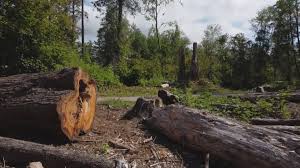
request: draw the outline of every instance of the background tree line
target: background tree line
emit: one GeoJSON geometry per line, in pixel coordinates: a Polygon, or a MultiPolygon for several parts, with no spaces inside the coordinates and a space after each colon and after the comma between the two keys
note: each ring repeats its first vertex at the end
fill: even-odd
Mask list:
{"type": "MultiPolygon", "coordinates": [[[[81,31],[76,25],[82,15],[80,0],[35,0],[14,1],[4,0],[0,3],[0,75],[10,75],[18,73],[49,71],[56,70],[66,66],[81,66],[92,74],[99,82],[99,86],[107,86],[124,84],[132,86],[137,85],[150,86],[157,85],[164,81],[176,81],[179,70],[178,56],[180,49],[185,49],[185,72],[188,79],[192,53],[189,40],[184,34],[176,22],[160,23],[160,17],[164,16],[162,12],[168,4],[181,2],[170,0],[98,0],[93,3],[102,17],[96,42],[87,42],[82,50],[77,38],[81,31]],[[134,25],[129,23],[126,16],[138,14],[142,13],[149,22],[154,24],[146,35],[134,25]],[[84,50],[84,54],[79,54],[84,50]]],[[[275,5],[266,8],[258,12],[257,16],[251,21],[255,39],[247,39],[244,34],[229,35],[222,33],[220,25],[211,25],[207,27],[197,49],[199,74],[199,79],[207,79],[222,86],[239,89],[251,88],[265,83],[282,80],[291,83],[297,82],[300,77],[300,50],[299,17],[299,0],[278,0],[275,5]]]]}

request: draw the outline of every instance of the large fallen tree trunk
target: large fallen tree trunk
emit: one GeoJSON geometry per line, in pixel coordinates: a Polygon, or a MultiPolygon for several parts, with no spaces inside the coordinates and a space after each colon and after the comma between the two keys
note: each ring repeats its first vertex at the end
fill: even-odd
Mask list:
{"type": "Polygon", "coordinates": [[[80,168],[114,168],[113,163],[105,159],[101,156],[96,157],[90,155],[83,152],[72,151],[51,146],[45,145],[8,138],[0,137],[0,154],[1,160],[4,159],[6,163],[11,166],[24,167],[30,162],[34,161],[38,161],[42,163],[46,167],[52,168],[56,167],[80,168]]]}
{"type": "Polygon", "coordinates": [[[51,134],[59,137],[62,135],[70,140],[72,140],[82,132],[87,132],[91,129],[95,113],[96,99],[96,84],[87,74],[77,67],[72,69],[65,69],[57,73],[51,73],[47,74],[43,73],[27,74],[23,74],[0,78],[0,133],[3,135],[10,134],[19,136],[21,134],[31,134],[41,136],[43,133],[48,135],[51,134]]]}
{"type": "Polygon", "coordinates": [[[174,105],[163,108],[155,108],[150,102],[145,100],[143,103],[139,100],[139,104],[143,106],[143,108],[139,107],[136,105],[134,110],[140,113],[144,113],[141,115],[137,114],[137,116],[151,116],[144,120],[147,125],[165,135],[170,139],[187,147],[193,150],[199,151],[211,154],[230,161],[238,167],[253,168],[300,168],[300,137],[293,134],[288,134],[260,127],[243,124],[236,121],[232,121],[224,118],[215,116],[205,111],[188,108],[178,105],[174,105]],[[145,115],[143,109],[146,109],[151,114],[145,115]],[[149,105],[149,109],[145,107],[149,105]]]}

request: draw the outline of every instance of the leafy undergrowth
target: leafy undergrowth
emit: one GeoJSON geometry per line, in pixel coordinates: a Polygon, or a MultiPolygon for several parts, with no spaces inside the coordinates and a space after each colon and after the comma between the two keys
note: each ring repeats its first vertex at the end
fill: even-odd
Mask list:
{"type": "Polygon", "coordinates": [[[290,113],[288,110],[286,101],[282,99],[278,100],[279,99],[263,99],[258,101],[254,103],[247,101],[242,101],[239,97],[219,96],[215,96],[208,92],[200,94],[199,96],[192,95],[191,92],[182,93],[184,92],[177,90],[175,94],[179,96],[181,102],[187,106],[200,109],[205,109],[222,116],[224,116],[247,122],[248,122],[253,118],[284,118],[282,119],[290,118],[290,113]]]}
{"type": "Polygon", "coordinates": [[[158,88],[154,87],[143,87],[137,86],[133,87],[121,86],[119,87],[110,87],[104,88],[104,87],[99,89],[99,92],[100,96],[109,96],[107,97],[114,96],[122,97],[127,96],[144,96],[142,97],[154,96],[157,94],[158,88]]]}

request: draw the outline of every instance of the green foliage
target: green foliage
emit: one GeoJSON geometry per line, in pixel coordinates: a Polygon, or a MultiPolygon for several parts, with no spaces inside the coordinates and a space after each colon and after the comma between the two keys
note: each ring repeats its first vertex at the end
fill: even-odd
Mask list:
{"type": "Polygon", "coordinates": [[[242,101],[237,97],[215,96],[208,92],[201,94],[197,96],[191,94],[190,89],[185,92],[178,90],[174,92],[180,97],[180,101],[186,105],[192,107],[201,109],[205,109],[217,114],[228,117],[235,118],[242,121],[249,122],[253,118],[270,118],[268,117],[275,118],[289,118],[290,114],[286,107],[286,103],[283,99],[277,100],[269,99],[263,100],[265,99],[258,100],[255,104],[248,101],[242,101]]]}
{"type": "Polygon", "coordinates": [[[108,100],[100,103],[103,105],[105,105],[110,107],[114,109],[128,109],[132,107],[133,107],[135,102],[130,101],[116,100],[108,100]]]}
{"type": "Polygon", "coordinates": [[[101,153],[106,154],[110,153],[109,152],[110,148],[109,144],[105,143],[104,142],[101,146],[101,150],[100,148],[101,153]]]}
{"type": "Polygon", "coordinates": [[[146,96],[152,97],[156,95],[157,95],[158,88],[152,87],[144,87],[138,86],[134,87],[120,86],[112,86],[110,87],[106,87],[100,88],[99,93],[102,96],[112,97],[115,96],[126,97],[135,96],[139,96],[148,97],[146,96]]]}

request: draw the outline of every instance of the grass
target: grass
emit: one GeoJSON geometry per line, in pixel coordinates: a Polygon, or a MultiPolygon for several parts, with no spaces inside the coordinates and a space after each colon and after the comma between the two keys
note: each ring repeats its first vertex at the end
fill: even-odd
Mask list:
{"type": "Polygon", "coordinates": [[[128,109],[134,106],[135,102],[120,100],[106,100],[108,101],[104,101],[99,104],[103,105],[111,107],[109,108],[118,109],[128,109]]]}
{"type": "Polygon", "coordinates": [[[254,103],[247,101],[243,101],[236,97],[219,96],[215,96],[208,92],[202,94],[198,96],[193,96],[191,91],[187,92],[183,92],[179,90],[174,94],[179,96],[181,102],[187,106],[200,109],[204,109],[208,110],[213,113],[215,113],[219,115],[237,119],[238,120],[248,122],[253,118],[290,118],[290,113],[287,109],[286,102],[285,100],[263,99],[258,101],[254,103]]]}
{"type": "Polygon", "coordinates": [[[153,87],[143,87],[137,86],[133,87],[121,86],[120,87],[116,87],[104,88],[99,89],[99,92],[100,96],[112,97],[115,96],[123,97],[140,96],[146,97],[149,96],[153,96],[157,95],[159,88],[153,87]]]}

